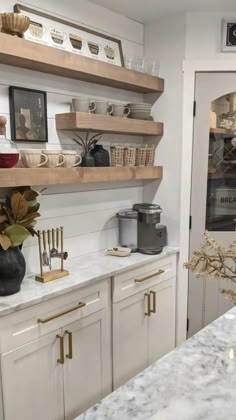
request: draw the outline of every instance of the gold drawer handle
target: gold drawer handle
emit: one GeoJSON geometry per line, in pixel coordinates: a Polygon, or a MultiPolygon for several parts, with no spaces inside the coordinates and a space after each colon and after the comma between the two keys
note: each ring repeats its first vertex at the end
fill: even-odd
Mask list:
{"type": "Polygon", "coordinates": [[[149,293],[145,293],[144,296],[148,298],[147,305],[147,312],[145,312],[145,315],[150,316],[151,314],[151,297],[149,293]]]}
{"type": "Polygon", "coordinates": [[[55,336],[59,339],[60,347],[60,358],[57,359],[57,362],[61,364],[64,364],[64,336],[58,335],[55,336]]]}
{"type": "Polygon", "coordinates": [[[71,359],[73,358],[73,347],[72,336],[72,332],[71,332],[67,330],[65,331],[65,335],[68,335],[69,352],[70,353],[66,354],[66,358],[71,359]]]}
{"type": "Polygon", "coordinates": [[[44,324],[50,321],[60,317],[64,315],[79,309],[87,305],[83,302],[79,302],[76,306],[73,307],[66,310],[65,310],[53,315],[46,318],[38,318],[38,323],[40,323],[44,324]]]}
{"type": "Polygon", "coordinates": [[[163,274],[165,271],[160,269],[158,272],[152,274],[145,277],[138,279],[133,280],[137,283],[140,283],[151,278],[155,277],[155,276],[163,274]]]}
{"type": "Polygon", "coordinates": [[[153,300],[153,305],[152,309],[150,309],[151,314],[152,313],[156,313],[156,292],[154,291],[150,291],[150,296],[152,296],[153,300]]]}

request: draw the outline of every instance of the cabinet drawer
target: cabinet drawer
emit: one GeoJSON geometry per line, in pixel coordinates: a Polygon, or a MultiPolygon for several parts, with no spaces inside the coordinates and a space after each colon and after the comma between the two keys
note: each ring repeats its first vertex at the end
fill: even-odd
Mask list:
{"type": "Polygon", "coordinates": [[[152,287],[166,280],[176,276],[176,255],[172,255],[161,259],[144,265],[144,266],[133,269],[117,275],[113,277],[112,283],[113,291],[113,303],[114,303],[131,296],[150,287],[152,287]]]}
{"type": "Polygon", "coordinates": [[[36,339],[55,330],[98,311],[110,305],[110,279],[106,279],[72,292],[66,294],[56,298],[51,299],[46,302],[36,305],[0,319],[0,352],[3,353],[21,346],[28,342],[36,339]]]}

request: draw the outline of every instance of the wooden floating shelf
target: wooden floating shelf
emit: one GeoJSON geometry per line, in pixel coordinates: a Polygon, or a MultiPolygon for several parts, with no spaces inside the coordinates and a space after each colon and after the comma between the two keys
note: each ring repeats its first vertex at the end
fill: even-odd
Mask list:
{"type": "Polygon", "coordinates": [[[132,180],[153,180],[162,178],[163,170],[159,165],[155,167],[115,167],[73,168],[43,168],[29,169],[22,168],[0,169],[0,187],[15,187],[31,185],[40,185],[71,184],[84,183],[107,182],[123,181],[132,180]]]}
{"type": "Polygon", "coordinates": [[[106,115],[102,115],[89,113],[75,112],[59,114],[56,115],[56,127],[58,130],[81,131],[87,131],[118,134],[152,136],[163,136],[163,123],[151,121],[126,118],[113,117],[106,115]]]}
{"type": "Polygon", "coordinates": [[[210,128],[210,133],[213,134],[226,134],[227,132],[225,129],[221,128],[210,128]]]}
{"type": "Polygon", "coordinates": [[[164,90],[164,80],[160,78],[121,67],[72,53],[19,38],[18,37],[0,33],[0,60],[1,64],[9,65],[65,77],[117,88],[144,93],[157,93],[161,94],[164,90]]]}
{"type": "Polygon", "coordinates": [[[226,179],[236,179],[236,173],[211,173],[213,174],[208,174],[208,178],[209,180],[226,179]]]}

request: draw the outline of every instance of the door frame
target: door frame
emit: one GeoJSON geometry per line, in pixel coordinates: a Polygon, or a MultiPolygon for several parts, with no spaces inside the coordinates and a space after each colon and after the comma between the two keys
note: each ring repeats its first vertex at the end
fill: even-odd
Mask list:
{"type": "Polygon", "coordinates": [[[183,266],[184,262],[188,261],[189,255],[190,238],[189,229],[189,220],[191,208],[191,188],[193,149],[193,134],[194,124],[193,107],[195,95],[195,85],[196,73],[201,72],[236,72],[236,59],[230,59],[191,61],[187,60],[183,62],[183,107],[182,130],[182,156],[181,179],[180,238],[180,251],[179,260],[177,298],[177,319],[176,344],[178,345],[186,340],[187,313],[188,307],[188,271],[183,266]]]}

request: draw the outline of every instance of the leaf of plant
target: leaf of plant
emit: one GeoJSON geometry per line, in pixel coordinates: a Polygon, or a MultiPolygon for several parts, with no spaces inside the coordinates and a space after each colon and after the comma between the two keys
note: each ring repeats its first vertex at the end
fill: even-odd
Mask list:
{"type": "Polygon", "coordinates": [[[11,242],[8,236],[4,235],[5,234],[0,234],[0,244],[4,251],[5,251],[11,246],[11,242]]]}
{"type": "Polygon", "coordinates": [[[29,231],[24,227],[16,224],[11,226],[10,226],[6,229],[5,230],[5,234],[10,240],[13,247],[15,247],[21,245],[30,235],[29,231]]]}
{"type": "Polygon", "coordinates": [[[28,211],[28,203],[23,195],[18,192],[16,192],[12,194],[11,199],[11,207],[15,220],[20,220],[24,218],[27,215],[28,211]]]}
{"type": "Polygon", "coordinates": [[[28,214],[30,214],[34,213],[38,211],[40,207],[40,203],[37,203],[37,204],[31,207],[29,206],[28,210],[28,214]]]}
{"type": "Polygon", "coordinates": [[[30,201],[35,200],[38,196],[39,195],[38,192],[35,191],[30,189],[31,190],[26,190],[23,194],[24,198],[28,201],[30,201]]]}
{"type": "Polygon", "coordinates": [[[33,216],[19,222],[20,225],[28,228],[29,226],[33,226],[38,222],[35,220],[35,216],[33,216]]]}

